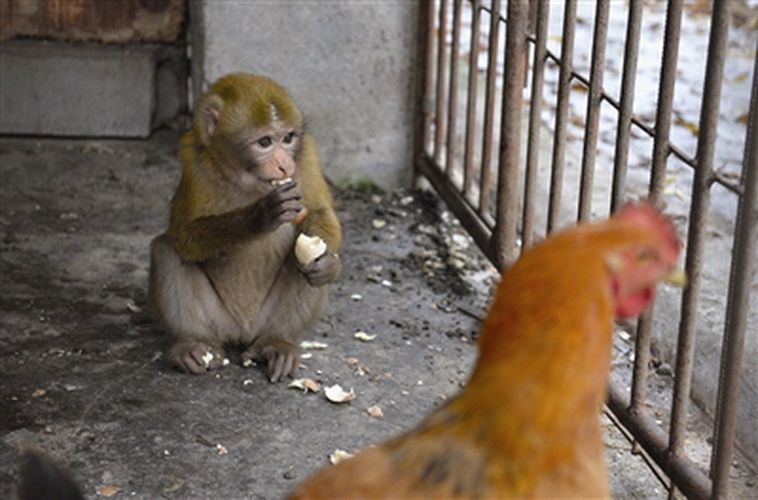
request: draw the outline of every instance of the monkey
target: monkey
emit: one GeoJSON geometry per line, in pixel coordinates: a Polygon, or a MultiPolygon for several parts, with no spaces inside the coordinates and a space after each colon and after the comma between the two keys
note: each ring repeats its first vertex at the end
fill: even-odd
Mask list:
{"type": "Polygon", "coordinates": [[[234,72],[217,80],[198,101],[191,128],[180,138],[179,151],[182,173],[170,206],[168,230],[150,243],[148,307],[171,339],[165,358],[176,368],[192,374],[202,374],[226,364],[225,345],[242,344],[241,362],[246,366],[255,361],[265,363],[272,383],[294,375],[300,363],[299,343],[325,309],[329,284],[337,281],[342,269],[338,252],[342,237],[332,195],[321,168],[314,138],[304,131],[302,114],[285,88],[266,76],[234,72]],[[296,236],[301,233],[323,238],[328,251],[307,266],[299,263],[293,253],[296,236]]]}

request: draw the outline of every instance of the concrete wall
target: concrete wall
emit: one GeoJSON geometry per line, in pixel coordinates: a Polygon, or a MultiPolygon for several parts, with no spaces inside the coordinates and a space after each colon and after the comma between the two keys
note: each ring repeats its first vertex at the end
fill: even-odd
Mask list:
{"type": "Polygon", "coordinates": [[[146,137],[157,127],[174,119],[186,109],[186,64],[181,48],[151,44],[120,46],[27,40],[5,41],[0,44],[0,133],[32,135],[110,137],[146,137]]]}
{"type": "Polygon", "coordinates": [[[384,187],[407,185],[410,179],[412,146],[417,3],[409,0],[357,1],[236,1],[192,0],[190,5],[193,89],[196,96],[213,81],[229,72],[246,71],[270,76],[288,88],[305,115],[309,131],[316,137],[326,173],[335,182],[369,179],[384,187]]]}

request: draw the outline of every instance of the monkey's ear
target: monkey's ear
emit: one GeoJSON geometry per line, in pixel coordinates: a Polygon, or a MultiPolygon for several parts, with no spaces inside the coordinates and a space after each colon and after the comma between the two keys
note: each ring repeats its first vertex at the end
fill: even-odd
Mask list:
{"type": "Polygon", "coordinates": [[[196,114],[196,124],[198,133],[202,143],[207,145],[210,141],[210,139],[215,133],[217,129],[223,104],[222,99],[216,95],[210,95],[201,102],[196,114]]]}

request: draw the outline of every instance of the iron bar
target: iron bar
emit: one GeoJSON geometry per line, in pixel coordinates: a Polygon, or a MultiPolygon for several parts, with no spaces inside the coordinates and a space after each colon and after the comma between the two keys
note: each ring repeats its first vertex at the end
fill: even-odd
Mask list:
{"type": "Polygon", "coordinates": [[[495,266],[502,270],[511,265],[518,258],[517,241],[517,215],[519,200],[519,173],[523,92],[523,83],[526,59],[524,57],[529,16],[528,9],[528,0],[508,0],[508,19],[505,52],[505,78],[502,97],[501,132],[499,158],[496,225],[494,235],[494,244],[495,266]]]}
{"type": "Polygon", "coordinates": [[[442,152],[442,145],[445,135],[445,108],[444,104],[445,100],[445,83],[446,61],[445,55],[446,47],[447,0],[440,0],[438,31],[437,56],[437,75],[435,99],[435,129],[434,152],[434,158],[437,163],[440,163],[442,152]]]}
{"type": "MultiPolygon", "coordinates": [[[[670,153],[685,164],[695,169],[697,163],[695,159],[685,153],[678,147],[672,144],[668,144],[670,153]]],[[[742,193],[741,187],[737,184],[731,182],[717,172],[714,176],[713,181],[718,183],[733,193],[738,195],[742,193]]],[[[631,122],[649,136],[654,137],[655,133],[653,127],[644,123],[638,118],[633,116],[631,122]]],[[[608,103],[616,110],[620,110],[620,102],[604,92],[601,99],[608,103]]],[[[589,87],[589,80],[580,74],[573,71],[570,74],[570,78],[576,80],[587,87],[589,87]]],[[[562,68],[563,66],[560,61],[560,58],[548,50],[546,56],[547,59],[552,61],[562,68]]]]}
{"type": "Polygon", "coordinates": [[[533,61],[531,96],[526,159],[523,215],[522,228],[522,250],[530,247],[534,242],[534,219],[537,175],[539,168],[540,140],[541,119],[543,95],[545,59],[549,16],[549,0],[539,0],[536,9],[536,40],[533,61]]]}
{"type": "Polygon", "coordinates": [[[676,361],[674,390],[670,428],[670,453],[677,457],[683,455],[686,436],[686,422],[690,397],[699,297],[702,275],[705,230],[709,205],[709,183],[713,170],[715,142],[717,137],[718,116],[729,22],[729,0],[714,0],[701,112],[699,125],[700,129],[696,155],[698,162],[693,181],[693,191],[688,234],[687,254],[685,268],[688,278],[688,282],[683,293],[676,361]]]}
{"type": "Polygon", "coordinates": [[[460,42],[461,20],[461,12],[462,0],[453,0],[453,27],[449,84],[448,117],[445,162],[445,170],[449,177],[452,173],[452,169],[456,151],[456,142],[455,137],[457,121],[458,89],[458,79],[460,42]]]}
{"type": "Polygon", "coordinates": [[[657,423],[654,418],[644,412],[638,413],[631,410],[627,401],[622,392],[615,384],[611,383],[609,389],[608,405],[624,426],[630,430],[646,451],[666,474],[690,499],[707,499],[710,495],[712,483],[705,473],[687,457],[669,453],[666,434],[657,423]]]}
{"type": "MultiPolygon", "coordinates": [[[[500,20],[499,16],[490,14],[490,33],[488,47],[488,61],[485,97],[485,110],[483,130],[482,162],[480,180],[480,191],[479,214],[488,214],[490,193],[492,182],[491,168],[493,143],[494,105],[496,86],[499,30],[500,20]]],[[[492,0],[492,10],[497,14],[500,10],[500,0],[492,0]]]]}
{"type": "Polygon", "coordinates": [[[413,188],[417,190],[421,173],[415,168],[419,158],[426,154],[428,145],[431,125],[431,95],[432,89],[430,76],[432,71],[433,49],[433,38],[432,34],[434,29],[434,2],[427,1],[424,8],[418,9],[418,23],[417,54],[419,67],[424,68],[422,74],[418,76],[416,91],[416,124],[414,146],[414,165],[413,188]]]}
{"type": "Polygon", "coordinates": [[[547,229],[548,234],[557,228],[561,207],[561,200],[565,161],[566,140],[569,109],[570,85],[573,61],[573,54],[575,34],[574,33],[576,21],[576,0],[566,0],[564,15],[561,53],[562,63],[560,67],[558,87],[558,91],[551,172],[547,229]]]}
{"type": "Polygon", "coordinates": [[[734,240],[722,354],[714,431],[714,444],[711,468],[714,485],[713,498],[729,498],[729,475],[733,454],[741,373],[744,355],[744,349],[752,278],[755,267],[755,252],[758,240],[758,136],[758,57],[754,65],[751,100],[742,173],[742,184],[745,191],[739,202],[734,240]]]}
{"type": "MultiPolygon", "coordinates": [[[[662,58],[659,90],[656,115],[649,194],[650,200],[657,204],[663,195],[664,183],[668,160],[671,123],[679,46],[683,0],[671,0],[668,4],[662,58]]],[[[640,316],[638,323],[635,350],[635,358],[632,383],[632,407],[636,410],[643,408],[646,400],[647,380],[649,373],[650,350],[654,304],[640,316]]]]}
{"type": "Polygon", "coordinates": [[[587,221],[591,219],[592,205],[592,196],[594,181],[594,175],[597,152],[597,145],[600,113],[602,104],[601,95],[602,91],[609,12],[609,0],[597,0],[592,48],[589,92],[587,98],[587,108],[580,183],[578,221],[587,221]]]}
{"type": "Polygon", "coordinates": [[[617,211],[623,203],[626,183],[629,147],[636,75],[639,52],[643,0],[630,0],[629,5],[629,11],[627,23],[623,71],[620,100],[620,107],[618,119],[611,199],[611,212],[617,211]]]}
{"type": "Polygon", "coordinates": [[[479,40],[481,35],[480,26],[480,13],[479,4],[480,0],[472,0],[472,16],[471,39],[469,68],[468,93],[465,137],[464,156],[464,171],[463,194],[467,199],[470,194],[474,173],[474,154],[476,127],[476,118],[478,87],[478,72],[479,40]]]}

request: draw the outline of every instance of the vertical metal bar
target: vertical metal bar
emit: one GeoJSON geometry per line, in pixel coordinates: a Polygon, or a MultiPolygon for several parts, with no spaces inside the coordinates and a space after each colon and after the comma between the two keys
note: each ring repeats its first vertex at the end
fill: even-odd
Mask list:
{"type": "Polygon", "coordinates": [[[445,54],[446,48],[447,0],[440,0],[438,30],[437,57],[437,73],[435,103],[435,127],[434,158],[435,162],[439,165],[442,153],[442,145],[445,135],[445,84],[446,62],[445,54]]]}
{"type": "Polygon", "coordinates": [[[536,40],[534,52],[530,109],[528,132],[523,215],[522,230],[522,250],[530,247],[534,241],[534,209],[536,194],[536,183],[539,166],[541,115],[543,98],[544,74],[549,15],[549,0],[539,0],[535,10],[532,4],[532,11],[536,13],[536,40]]]}
{"type": "Polygon", "coordinates": [[[463,192],[465,199],[469,196],[473,179],[474,169],[474,145],[476,130],[476,121],[478,73],[479,40],[481,35],[480,26],[481,9],[479,4],[481,0],[471,0],[472,15],[471,38],[469,70],[467,110],[464,153],[464,175],[463,192]]]}
{"type": "Polygon", "coordinates": [[[620,109],[617,128],[617,134],[614,162],[613,180],[611,198],[611,212],[618,210],[623,203],[628,163],[628,154],[636,75],[639,51],[640,34],[643,4],[642,0],[630,0],[629,5],[621,94],[620,99],[620,109]]]}
{"type": "Polygon", "coordinates": [[[447,131],[445,173],[452,180],[451,175],[453,163],[456,151],[455,135],[457,122],[457,96],[460,43],[461,19],[461,12],[462,0],[454,0],[453,9],[453,33],[452,40],[449,88],[448,115],[448,126],[447,131]]]}
{"type": "Polygon", "coordinates": [[[665,33],[655,126],[655,133],[652,160],[652,169],[650,183],[650,196],[657,201],[663,193],[665,180],[667,160],[669,153],[669,141],[673,111],[673,101],[676,77],[683,5],[683,0],[670,0],[667,8],[665,33]]]}
{"type": "Polygon", "coordinates": [[[739,202],[731,268],[724,341],[722,354],[714,433],[715,448],[712,455],[712,476],[714,480],[713,498],[729,498],[729,474],[733,453],[741,372],[743,361],[752,274],[755,268],[755,252],[758,240],[758,57],[754,65],[751,102],[742,174],[742,185],[744,190],[739,202]]]}
{"type": "Polygon", "coordinates": [[[488,45],[488,64],[485,97],[485,109],[483,135],[482,160],[480,183],[480,191],[479,214],[488,214],[491,183],[491,173],[494,112],[494,102],[496,87],[498,49],[500,0],[492,0],[489,40],[488,45]]]}
{"type": "Polygon", "coordinates": [[[416,125],[414,147],[414,165],[413,186],[416,190],[419,186],[420,175],[418,166],[427,152],[431,123],[431,96],[433,40],[434,18],[434,4],[431,0],[419,3],[418,18],[417,57],[418,67],[423,69],[418,74],[416,90],[416,125]]]}
{"type": "MultiPolygon", "coordinates": [[[[683,0],[669,0],[667,10],[657,109],[656,115],[651,177],[649,188],[649,198],[657,204],[663,194],[668,155],[674,93],[679,47],[683,0]]],[[[632,383],[632,410],[639,412],[645,407],[647,382],[649,372],[650,352],[652,332],[653,305],[641,315],[638,322],[635,351],[635,358],[632,383]]],[[[616,202],[620,201],[622,188],[619,188],[619,198],[613,198],[616,202]]]]}
{"type": "Polygon", "coordinates": [[[553,151],[547,229],[549,233],[556,229],[559,220],[565,161],[565,156],[571,73],[573,69],[573,55],[576,19],[576,0],[566,0],[564,13],[561,56],[561,64],[559,76],[553,151]]]}
{"type": "Polygon", "coordinates": [[[501,128],[496,225],[493,235],[496,263],[498,269],[504,269],[518,258],[517,239],[517,214],[519,199],[519,172],[523,91],[523,83],[526,60],[524,56],[527,38],[528,18],[528,0],[509,0],[508,7],[505,55],[505,75],[501,119],[501,128]]]}
{"type": "Polygon", "coordinates": [[[700,285],[701,286],[705,228],[709,206],[709,190],[713,177],[714,152],[717,135],[718,116],[729,22],[729,0],[714,0],[702,105],[699,125],[700,129],[696,155],[697,161],[693,182],[693,193],[688,233],[687,256],[685,267],[689,282],[684,290],[676,360],[675,381],[670,430],[670,449],[672,454],[678,456],[683,454],[686,436],[686,422],[690,396],[700,285]]]}
{"type": "Polygon", "coordinates": [[[587,221],[591,218],[595,163],[596,161],[599,122],[602,100],[603,80],[609,11],[609,0],[597,0],[592,53],[591,58],[590,83],[587,101],[586,121],[580,184],[578,220],[587,221]]]}

